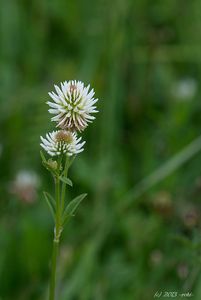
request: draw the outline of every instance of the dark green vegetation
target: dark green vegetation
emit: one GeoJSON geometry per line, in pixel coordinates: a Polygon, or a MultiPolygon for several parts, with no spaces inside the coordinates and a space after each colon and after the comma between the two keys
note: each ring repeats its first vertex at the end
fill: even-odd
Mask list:
{"type": "Polygon", "coordinates": [[[82,203],[75,217],[64,232],[59,264],[59,282],[60,300],[150,300],[157,291],[183,293],[192,291],[196,300],[201,299],[200,251],[201,146],[199,139],[190,149],[178,156],[163,168],[164,164],[201,134],[201,1],[169,0],[136,0],[98,1],[80,0],[70,1],[60,0],[12,1],[2,0],[0,14],[1,39],[0,58],[0,142],[1,146],[0,167],[0,300],[44,300],[47,292],[53,223],[42,194],[43,190],[53,190],[52,178],[42,166],[39,153],[39,136],[50,130],[46,102],[48,98],[47,92],[52,90],[54,84],[64,80],[79,79],[95,87],[97,97],[101,99],[98,104],[99,112],[96,120],[85,132],[84,137],[87,142],[85,150],[75,161],[70,176],[75,184],[69,191],[72,196],[85,192],[89,195],[82,203]],[[19,174],[20,170],[28,170],[37,174],[40,184],[35,188],[33,181],[28,182],[27,175],[19,174]],[[147,178],[142,185],[137,183],[162,166],[154,176],[147,178]]]}

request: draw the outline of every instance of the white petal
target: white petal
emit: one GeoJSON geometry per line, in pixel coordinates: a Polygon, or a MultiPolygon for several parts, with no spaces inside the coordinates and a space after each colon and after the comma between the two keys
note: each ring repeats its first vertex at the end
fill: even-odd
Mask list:
{"type": "Polygon", "coordinates": [[[49,106],[53,108],[57,108],[57,109],[61,106],[55,103],[49,102],[50,101],[46,102],[49,106]]]}
{"type": "Polygon", "coordinates": [[[58,113],[58,109],[49,109],[48,112],[52,114],[57,114],[58,113]]]}

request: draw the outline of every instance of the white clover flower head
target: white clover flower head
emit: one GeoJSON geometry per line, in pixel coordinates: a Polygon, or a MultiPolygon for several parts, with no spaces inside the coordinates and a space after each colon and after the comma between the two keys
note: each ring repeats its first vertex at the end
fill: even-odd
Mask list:
{"type": "Polygon", "coordinates": [[[77,139],[77,134],[69,131],[63,130],[57,130],[59,131],[54,131],[50,133],[46,134],[46,138],[40,137],[41,139],[41,146],[49,155],[53,156],[57,156],[62,154],[66,154],[69,156],[73,156],[71,155],[77,154],[83,151],[83,146],[85,143],[85,141],[81,142],[81,137],[77,139]]]}
{"type": "Polygon", "coordinates": [[[89,122],[91,122],[96,118],[90,114],[97,113],[95,103],[99,100],[94,97],[95,94],[93,89],[90,90],[90,84],[86,88],[81,81],[72,80],[63,82],[59,88],[56,84],[55,87],[56,92],[50,92],[49,95],[52,98],[53,102],[48,101],[47,103],[50,107],[49,112],[55,115],[51,120],[57,122],[57,127],[68,130],[81,132],[87,127],[89,122]]]}

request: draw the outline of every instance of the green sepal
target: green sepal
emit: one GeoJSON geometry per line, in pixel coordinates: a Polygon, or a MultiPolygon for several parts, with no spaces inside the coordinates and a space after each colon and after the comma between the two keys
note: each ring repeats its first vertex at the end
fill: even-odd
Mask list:
{"type": "Polygon", "coordinates": [[[55,220],[55,201],[53,197],[47,192],[44,191],[43,193],[46,201],[47,203],[51,213],[53,217],[53,220],[55,220]]]}
{"type": "Polygon", "coordinates": [[[66,207],[64,211],[62,220],[63,224],[66,222],[68,217],[71,217],[75,215],[75,212],[77,208],[82,201],[87,195],[86,193],[84,194],[82,194],[74,198],[66,207]]]}
{"type": "Polygon", "coordinates": [[[66,177],[60,176],[59,179],[66,184],[72,187],[73,185],[72,181],[70,179],[66,177]]]}

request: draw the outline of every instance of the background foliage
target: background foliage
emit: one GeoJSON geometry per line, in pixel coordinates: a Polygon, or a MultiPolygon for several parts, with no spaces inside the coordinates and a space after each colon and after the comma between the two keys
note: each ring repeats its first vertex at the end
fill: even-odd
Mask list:
{"type": "Polygon", "coordinates": [[[47,111],[47,91],[51,91],[54,83],[71,79],[79,79],[93,86],[99,99],[99,113],[94,124],[87,129],[84,137],[87,142],[84,152],[76,160],[70,174],[75,184],[73,189],[69,191],[69,197],[87,191],[88,196],[81,205],[76,216],[64,232],[59,264],[59,283],[60,299],[97,300],[151,300],[157,291],[193,292],[193,299],[201,299],[200,248],[201,138],[199,138],[201,126],[200,116],[201,110],[200,92],[201,66],[201,1],[127,0],[106,1],[77,0],[73,1],[57,0],[13,1],[1,0],[0,21],[1,48],[0,53],[0,227],[0,300],[10,300],[45,299],[47,292],[53,223],[42,195],[42,190],[53,190],[53,184],[49,175],[41,165],[39,154],[39,137],[52,128],[47,111]]]}

